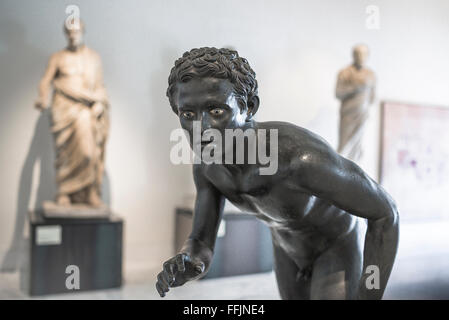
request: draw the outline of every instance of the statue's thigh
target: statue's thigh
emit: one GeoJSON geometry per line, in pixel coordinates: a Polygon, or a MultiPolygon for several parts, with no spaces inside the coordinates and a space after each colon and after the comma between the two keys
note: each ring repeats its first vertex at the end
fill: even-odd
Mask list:
{"type": "Polygon", "coordinates": [[[315,261],[313,268],[311,288],[311,299],[356,299],[358,290],[362,267],[363,255],[361,246],[356,233],[348,235],[345,239],[341,239],[320,255],[315,261]]]}
{"type": "Polygon", "coordinates": [[[311,282],[310,278],[306,280],[302,278],[298,278],[297,275],[300,270],[296,263],[292,260],[280,246],[273,244],[274,258],[274,269],[276,276],[279,292],[282,299],[293,300],[306,300],[310,299],[310,286],[311,282]]]}
{"type": "Polygon", "coordinates": [[[88,157],[92,157],[95,150],[95,143],[92,117],[90,111],[86,108],[82,108],[79,113],[77,119],[75,123],[75,137],[74,137],[77,141],[79,148],[80,152],[84,155],[88,157]]]}

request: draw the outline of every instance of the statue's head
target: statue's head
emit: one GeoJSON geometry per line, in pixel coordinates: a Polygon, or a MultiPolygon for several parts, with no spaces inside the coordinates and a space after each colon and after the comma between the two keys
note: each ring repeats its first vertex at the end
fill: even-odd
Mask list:
{"type": "Polygon", "coordinates": [[[68,47],[71,48],[76,48],[80,47],[83,43],[84,27],[84,23],[78,18],[72,18],[74,19],[66,20],[64,23],[64,33],[66,36],[68,43],[68,47]]]}
{"type": "Polygon", "coordinates": [[[359,68],[361,68],[365,66],[369,55],[369,50],[367,46],[362,44],[354,46],[353,51],[353,57],[354,65],[359,68]]]}
{"type": "Polygon", "coordinates": [[[193,121],[201,121],[202,131],[211,128],[216,129],[222,132],[226,129],[232,129],[239,128],[251,121],[259,106],[258,87],[254,72],[249,65],[247,60],[239,56],[235,50],[204,47],[190,50],[177,60],[171,71],[168,81],[169,85],[167,93],[173,111],[179,116],[182,127],[191,133],[193,121]]]}

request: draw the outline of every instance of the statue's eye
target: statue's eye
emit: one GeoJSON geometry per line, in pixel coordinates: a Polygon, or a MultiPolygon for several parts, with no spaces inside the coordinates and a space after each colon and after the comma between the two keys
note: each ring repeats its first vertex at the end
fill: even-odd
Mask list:
{"type": "Polygon", "coordinates": [[[219,116],[223,114],[224,112],[224,110],[220,108],[214,108],[210,110],[210,113],[214,116],[219,116]]]}
{"type": "Polygon", "coordinates": [[[186,119],[192,119],[194,117],[194,113],[190,111],[185,111],[181,113],[182,117],[186,119]]]}

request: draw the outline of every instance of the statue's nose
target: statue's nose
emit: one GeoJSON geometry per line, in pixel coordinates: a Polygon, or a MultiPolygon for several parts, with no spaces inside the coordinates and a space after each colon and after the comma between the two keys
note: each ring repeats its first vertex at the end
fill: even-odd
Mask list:
{"type": "Polygon", "coordinates": [[[201,113],[201,127],[203,133],[206,130],[211,128],[210,120],[206,112],[202,112],[204,113],[201,113]]]}

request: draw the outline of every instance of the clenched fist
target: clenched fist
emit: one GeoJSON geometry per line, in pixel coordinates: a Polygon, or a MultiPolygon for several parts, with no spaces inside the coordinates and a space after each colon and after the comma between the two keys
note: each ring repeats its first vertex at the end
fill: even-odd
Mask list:
{"type": "Polygon", "coordinates": [[[182,285],[188,281],[197,279],[202,275],[205,270],[205,263],[198,258],[194,258],[190,255],[186,253],[180,253],[163,263],[163,271],[158,274],[157,279],[156,288],[161,297],[165,296],[166,292],[168,292],[170,287],[176,287],[182,285]]]}

